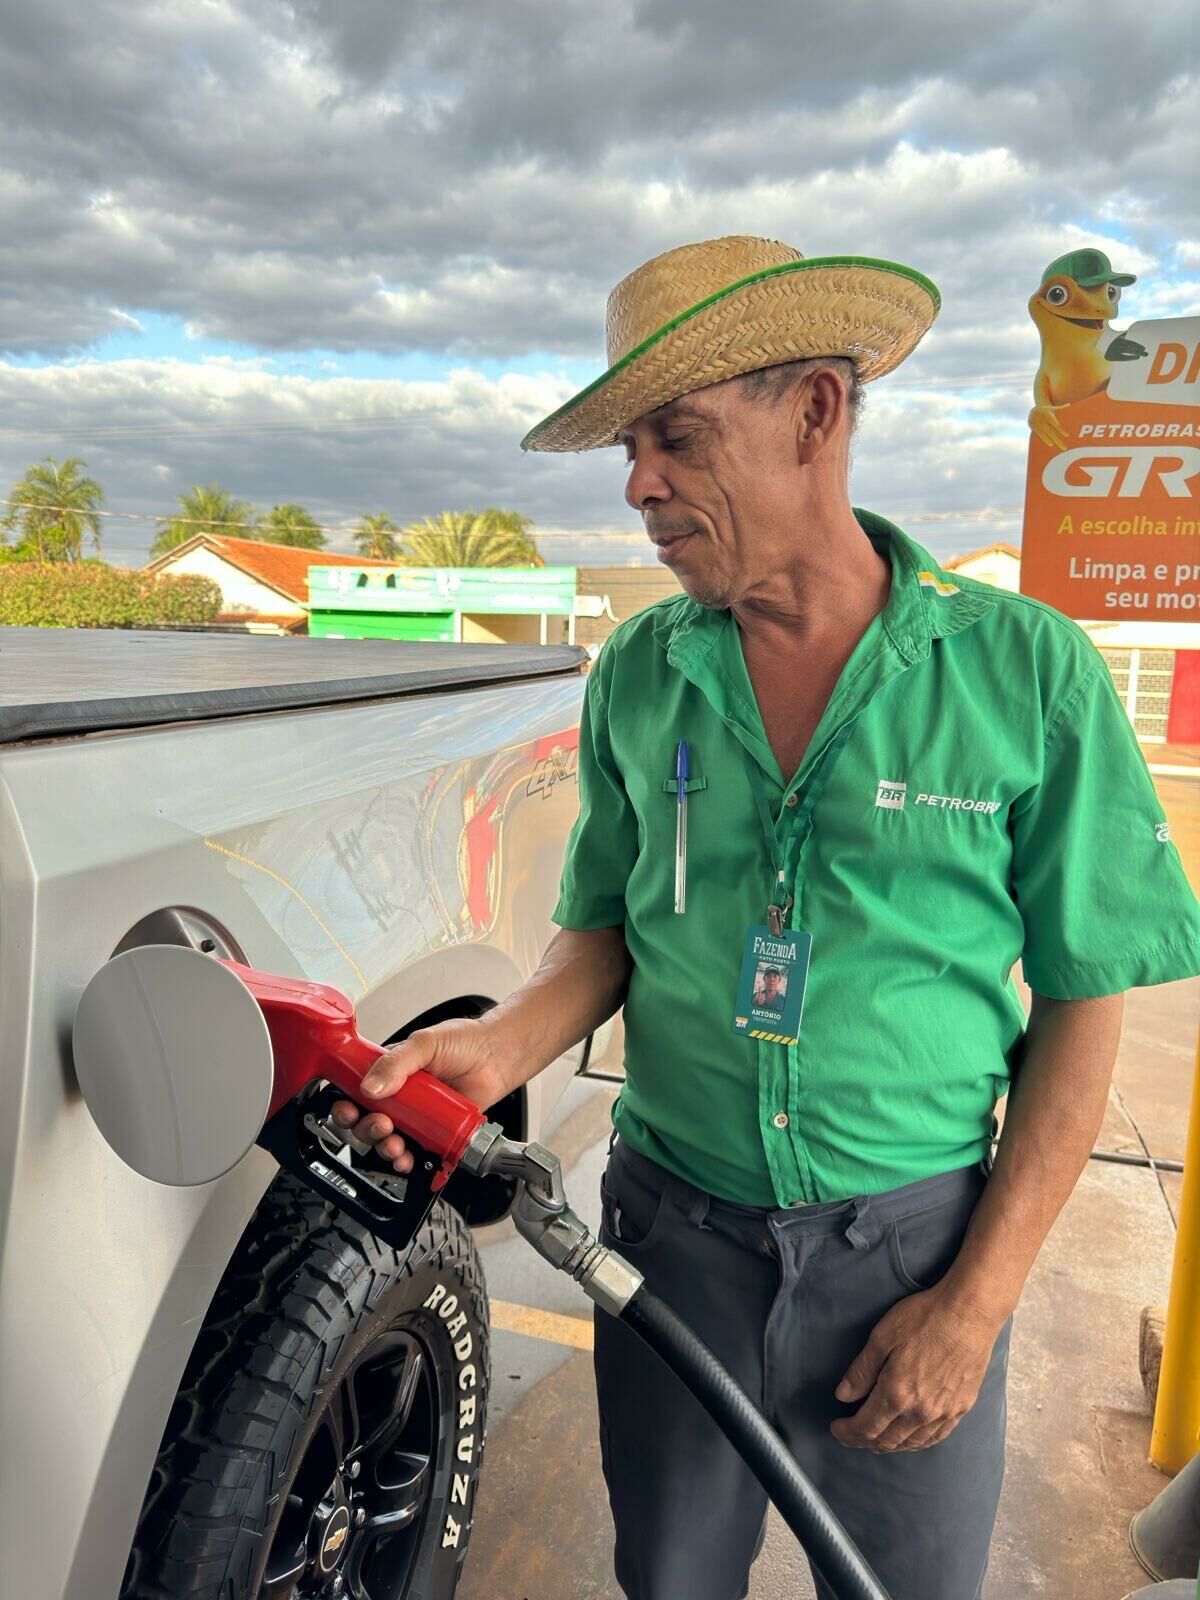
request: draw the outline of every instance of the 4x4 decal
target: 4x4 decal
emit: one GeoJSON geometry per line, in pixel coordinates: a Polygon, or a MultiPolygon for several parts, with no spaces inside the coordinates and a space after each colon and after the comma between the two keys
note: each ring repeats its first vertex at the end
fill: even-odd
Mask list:
{"type": "Polygon", "coordinates": [[[533,772],[527,785],[526,792],[529,797],[539,794],[546,798],[558,782],[577,780],[578,757],[577,747],[558,747],[536,761],[533,772]]]}

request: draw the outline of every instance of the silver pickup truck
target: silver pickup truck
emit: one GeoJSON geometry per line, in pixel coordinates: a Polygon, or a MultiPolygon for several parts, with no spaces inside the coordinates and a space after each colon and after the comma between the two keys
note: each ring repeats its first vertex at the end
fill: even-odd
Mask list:
{"type": "MultiPolygon", "coordinates": [[[[161,1187],[124,1165],[100,1135],[74,1078],[69,1037],[79,994],[110,957],[141,944],[184,944],[264,970],[331,984],[353,999],[364,1036],[387,1043],[432,1020],[480,1013],[530,975],[547,941],[565,837],[577,810],[576,762],[583,653],[572,649],[291,640],[197,634],[0,629],[0,1597],[24,1600],[450,1600],[466,1553],[488,1387],[487,1300],[468,1225],[498,1219],[511,1199],[503,1180],[453,1181],[409,1252],[400,1254],[300,1185],[257,1145],[222,1179],[192,1188],[161,1187]]],[[[516,1138],[537,1138],[580,1059],[560,1061],[490,1113],[516,1138]]]]}

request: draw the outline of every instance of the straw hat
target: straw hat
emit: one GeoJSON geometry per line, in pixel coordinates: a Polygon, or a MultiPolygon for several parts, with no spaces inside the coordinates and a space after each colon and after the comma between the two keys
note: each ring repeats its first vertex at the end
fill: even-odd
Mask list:
{"type": "Polygon", "coordinates": [[[676,398],[725,379],[786,362],[821,356],[845,356],[855,360],[861,382],[869,381],[893,369],[911,352],[937,315],[941,297],[931,281],[915,270],[882,260],[854,257],[804,258],[799,251],[778,242],[744,236],[732,236],[678,247],[650,260],[621,281],[609,296],[606,320],[608,371],[531,430],[521,443],[524,450],[577,452],[617,443],[616,430],[676,398]]]}

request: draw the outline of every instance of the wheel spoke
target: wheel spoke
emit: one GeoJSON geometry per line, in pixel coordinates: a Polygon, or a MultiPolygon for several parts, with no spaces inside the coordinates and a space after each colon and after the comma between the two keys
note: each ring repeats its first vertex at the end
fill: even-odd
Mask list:
{"type": "Polygon", "coordinates": [[[305,1505],[298,1495],[293,1494],[288,1496],[280,1523],[273,1539],[267,1567],[259,1592],[260,1600],[289,1600],[307,1565],[307,1554],[304,1541],[305,1523],[305,1505]]]}
{"type": "Polygon", "coordinates": [[[303,1574],[304,1564],[302,1560],[292,1572],[276,1577],[265,1577],[258,1593],[258,1600],[291,1600],[296,1591],[295,1586],[303,1574]]]}
{"type": "Polygon", "coordinates": [[[351,1373],[340,1386],[323,1419],[331,1438],[335,1466],[339,1467],[356,1449],[361,1424],[354,1380],[355,1374],[351,1373]]]}
{"type": "Polygon", "coordinates": [[[424,1367],[424,1356],[421,1348],[414,1340],[409,1346],[402,1369],[396,1395],[395,1409],[402,1428],[408,1422],[424,1367]]]}
{"type": "Polygon", "coordinates": [[[378,1455],[402,1432],[409,1420],[424,1370],[424,1354],[415,1340],[408,1340],[394,1355],[391,1361],[381,1364],[372,1375],[377,1378],[390,1373],[390,1381],[378,1409],[378,1422],[351,1454],[362,1456],[378,1455]]]}
{"type": "Polygon", "coordinates": [[[388,1454],[379,1464],[377,1482],[370,1495],[367,1518],[362,1531],[364,1536],[378,1537],[397,1532],[412,1523],[424,1508],[430,1478],[430,1456],[417,1452],[396,1451],[388,1454]]]}

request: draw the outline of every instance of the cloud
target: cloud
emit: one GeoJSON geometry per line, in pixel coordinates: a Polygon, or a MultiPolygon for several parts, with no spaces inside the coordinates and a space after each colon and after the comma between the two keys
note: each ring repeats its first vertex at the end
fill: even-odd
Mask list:
{"type": "MultiPolygon", "coordinates": [[[[1179,47],[1191,29],[1193,0],[1161,0],[1151,16],[1119,0],[992,6],[955,0],[846,0],[837,8],[731,7],[722,0],[557,0],[100,0],[0,0],[0,338],[15,363],[0,369],[0,464],[11,479],[45,451],[84,453],[121,508],[158,513],[177,487],[214,478],[261,504],[295,498],[334,523],[381,506],[404,518],[475,501],[520,504],[544,527],[630,529],[616,457],[522,458],[515,444],[527,426],[573,390],[563,370],[602,370],[604,297],[636,263],[686,240],[742,231],[785,239],[808,253],[880,256],[918,266],[941,286],[944,311],[908,365],[878,390],[858,453],[859,497],[943,539],[971,542],[970,511],[1013,510],[1020,497],[1028,388],[1039,348],[1024,305],[1050,258],[1091,243],[1140,276],[1122,306],[1127,317],[1193,313],[1200,304],[1194,204],[1200,77],[1179,47]],[[435,379],[345,378],[327,362],[362,357],[427,362],[435,379]],[[178,328],[177,356],[155,361],[157,329],[178,328]],[[104,359],[112,339],[127,353],[144,338],[147,359],[104,359]],[[285,370],[303,352],[319,352],[305,377],[285,370]]],[[[109,538],[133,560],[146,541],[132,521],[109,538]]]]}
{"type": "MultiPolygon", "coordinates": [[[[227,358],[203,362],[129,360],[34,368],[0,365],[0,492],[6,492],[31,460],[45,453],[82,456],[106,490],[105,552],[120,563],[139,564],[146,558],[157,517],[172,509],[179,489],[215,480],[263,509],[286,500],[300,501],[332,532],[332,548],[350,548],[348,529],[360,514],[385,508],[402,524],[445,509],[494,504],[518,507],[535,520],[547,559],[600,563],[649,558],[637,515],[623,501],[623,457],[616,449],[566,456],[521,453],[518,443],[531,424],[566,399],[570,387],[553,374],[489,378],[465,366],[431,383],[280,375],[260,361],[227,358]]],[[[1014,511],[1020,499],[1026,437],[1019,426],[1028,402],[1015,393],[1009,401],[966,399],[954,390],[900,384],[898,376],[871,388],[852,484],[857,500],[911,525],[937,554],[983,541],[972,530],[971,509],[1014,511]]]]}
{"type": "Polygon", "coordinates": [[[482,0],[249,0],[245,5],[48,0],[36,17],[18,0],[4,0],[6,50],[0,62],[0,101],[9,171],[0,181],[0,277],[13,287],[0,305],[12,350],[53,353],[88,348],[115,326],[111,307],[174,314],[214,338],[265,348],[444,352],[451,359],[545,351],[595,355],[605,292],[637,261],[688,238],[740,229],[793,239],[805,252],[890,254],[945,273],[948,321],[978,317],[983,271],[1040,268],[1070,224],[1083,225],[1112,197],[1124,197],[1122,240],[1148,257],[1189,207],[1200,84],[1178,71],[1187,0],[1164,0],[1152,21],[1110,0],[1079,6],[984,6],[895,0],[884,28],[865,0],[805,18],[787,5],[745,11],[709,0],[683,8],[657,0],[486,3],[482,0]]]}

